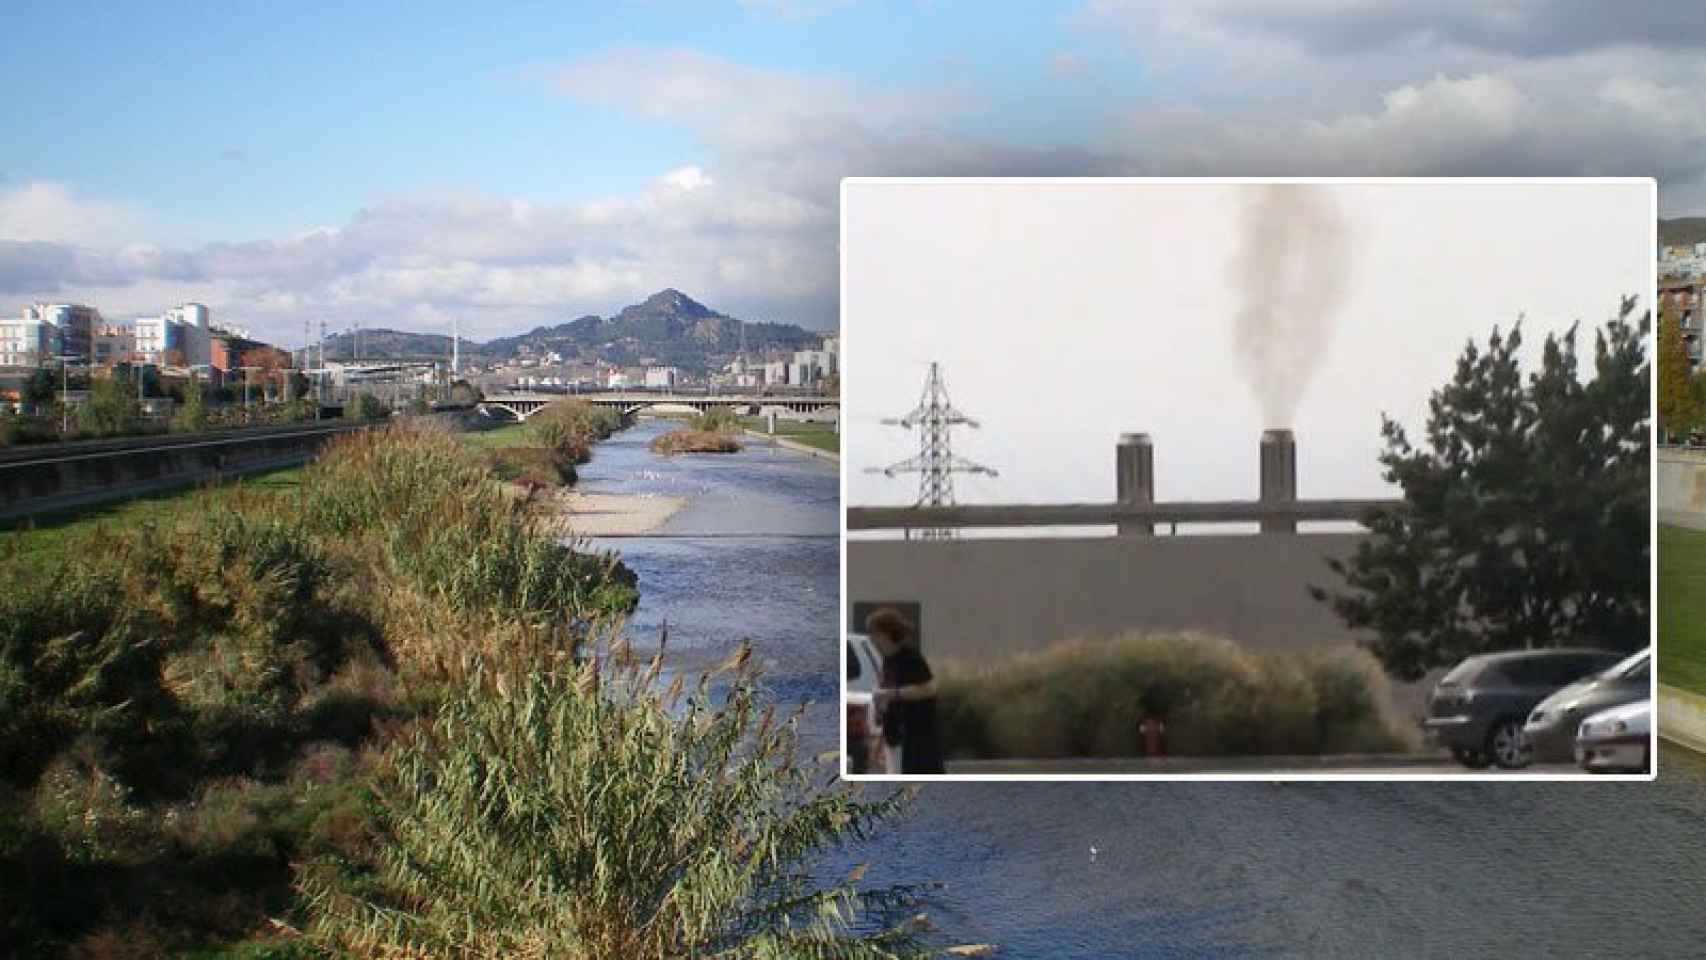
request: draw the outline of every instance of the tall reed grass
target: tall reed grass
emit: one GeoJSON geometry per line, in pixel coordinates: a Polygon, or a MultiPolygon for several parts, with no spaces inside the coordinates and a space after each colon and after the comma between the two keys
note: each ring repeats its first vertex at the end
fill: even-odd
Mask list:
{"type": "Polygon", "coordinates": [[[382,430],[346,435],[333,442],[300,484],[299,500],[305,522],[311,530],[337,536],[365,536],[378,545],[386,571],[457,611],[499,610],[533,620],[573,627],[628,612],[638,601],[634,576],[611,555],[594,555],[550,538],[526,502],[518,502],[469,450],[454,440],[446,429],[431,424],[393,425],[382,430]]]}
{"type": "Polygon", "coordinates": [[[332,952],[375,957],[558,957],[594,960],[646,957],[892,957],[912,954],[917,946],[911,926],[881,921],[908,898],[904,890],[860,891],[860,874],[819,882],[802,865],[829,849],[859,837],[900,808],[902,797],[866,803],[795,766],[795,722],[760,706],[744,649],[725,666],[737,671],[727,691],[714,695],[709,673],[685,691],[679,678],[666,688],[660,681],[661,656],[643,664],[625,654],[563,672],[481,667],[437,716],[395,747],[373,793],[372,814],[376,836],[372,872],[354,878],[336,863],[323,862],[303,877],[316,941],[332,952]]]}
{"type": "Polygon", "coordinates": [[[1387,681],[1377,662],[1363,650],[1349,649],[1257,653],[1222,637],[1193,633],[1133,633],[1106,639],[1072,639],[1032,652],[974,665],[946,662],[939,669],[939,708],[945,746],[950,755],[972,758],[1050,758],[1139,756],[1144,750],[1139,724],[1150,715],[1165,719],[1168,754],[1184,756],[1310,754],[1399,751],[1414,748],[1414,735],[1390,707],[1387,681]]]}
{"type": "Polygon", "coordinates": [[[127,943],[134,955],[165,955],[211,937],[239,936],[290,910],[290,864],[313,852],[355,856],[367,841],[356,793],[387,730],[431,710],[463,681],[471,656],[543,664],[571,661],[591,624],[619,619],[637,600],[633,576],[612,557],[588,555],[539,532],[536,517],[442,429],[392,426],[333,445],[291,490],[214,489],[195,493],[183,512],[131,527],[75,534],[54,557],[0,551],[0,556],[0,809],[0,885],[18,895],[0,897],[0,955],[114,950],[127,943]],[[326,757],[352,750],[351,763],[328,763],[326,757]]]}

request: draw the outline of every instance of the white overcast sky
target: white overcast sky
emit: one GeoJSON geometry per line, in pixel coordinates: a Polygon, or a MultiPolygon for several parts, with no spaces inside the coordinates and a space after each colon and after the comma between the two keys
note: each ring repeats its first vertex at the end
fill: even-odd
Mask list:
{"type": "MultiPolygon", "coordinates": [[[[1114,499],[1114,446],[1121,432],[1147,431],[1155,443],[1156,496],[1163,501],[1254,498],[1259,434],[1269,425],[1234,350],[1234,320],[1250,283],[1239,243],[1261,185],[1035,181],[851,182],[844,189],[844,459],[850,505],[905,504],[916,498],[916,476],[891,479],[863,472],[916,454],[917,434],[878,423],[915,405],[930,361],[941,362],[952,401],[983,424],[954,430],[954,452],[999,469],[1000,478],[956,478],[958,502],[1076,502],[1114,499]]],[[[1653,283],[1652,192],[1645,184],[1352,183],[1312,187],[1341,224],[1342,294],[1325,322],[1320,358],[1290,424],[1297,434],[1300,497],[1393,496],[1376,463],[1381,411],[1397,416],[1417,442],[1423,439],[1429,393],[1447,381],[1465,344],[1523,316],[1525,370],[1535,370],[1545,335],[1583,320],[1580,344],[1591,370],[1592,328],[1615,314],[1620,295],[1635,294],[1646,304],[1653,283]]]]}

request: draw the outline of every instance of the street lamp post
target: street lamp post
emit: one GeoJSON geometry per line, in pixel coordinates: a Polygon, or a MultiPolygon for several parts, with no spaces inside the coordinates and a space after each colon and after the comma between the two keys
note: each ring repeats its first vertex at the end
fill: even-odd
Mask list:
{"type": "Polygon", "coordinates": [[[60,362],[62,373],[62,388],[60,400],[62,411],[62,417],[61,440],[69,433],[68,371],[71,362],[78,359],[77,355],[59,355],[55,358],[60,362]]]}

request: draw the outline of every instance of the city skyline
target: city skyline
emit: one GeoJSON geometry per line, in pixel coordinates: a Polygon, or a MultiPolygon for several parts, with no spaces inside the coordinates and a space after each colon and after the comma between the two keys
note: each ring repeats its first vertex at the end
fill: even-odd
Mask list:
{"type": "Polygon", "coordinates": [[[1458,3],[1421,19],[1387,3],[1331,11],[1312,1],[1131,4],[1108,0],[992,8],[939,3],[733,1],[719,4],[633,3],[603,8],[509,8],[475,17],[447,2],[396,10],[315,4],[265,12],[185,7],[116,10],[88,3],[35,9],[0,73],[22,95],[0,102],[0,118],[15,143],[58,147],[12,150],[0,165],[0,302],[85,301],[118,318],[196,300],[273,342],[294,343],[304,320],[448,333],[454,317],[475,340],[612,309],[668,285],[690,290],[737,316],[829,328],[836,318],[836,186],[845,174],[1543,174],[1656,175],[1665,216],[1706,212],[1706,67],[1699,55],[1706,23],[1656,6],[1604,9],[1557,2],[1494,10],[1458,3]],[[80,51],[78,71],[63,71],[64,50],[80,51]]]}

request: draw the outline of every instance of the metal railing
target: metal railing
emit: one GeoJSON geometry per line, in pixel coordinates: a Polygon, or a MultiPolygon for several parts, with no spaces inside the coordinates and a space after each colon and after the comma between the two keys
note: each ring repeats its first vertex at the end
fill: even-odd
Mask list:
{"type": "Polygon", "coordinates": [[[1041,505],[964,505],[948,507],[848,507],[846,527],[850,530],[911,530],[965,528],[1002,528],[1143,525],[1189,523],[1235,523],[1272,521],[1293,522],[1326,521],[1363,522],[1372,511],[1397,508],[1405,502],[1400,499],[1333,499],[1282,501],[1189,501],[1146,503],[1084,503],[1041,505]]]}

